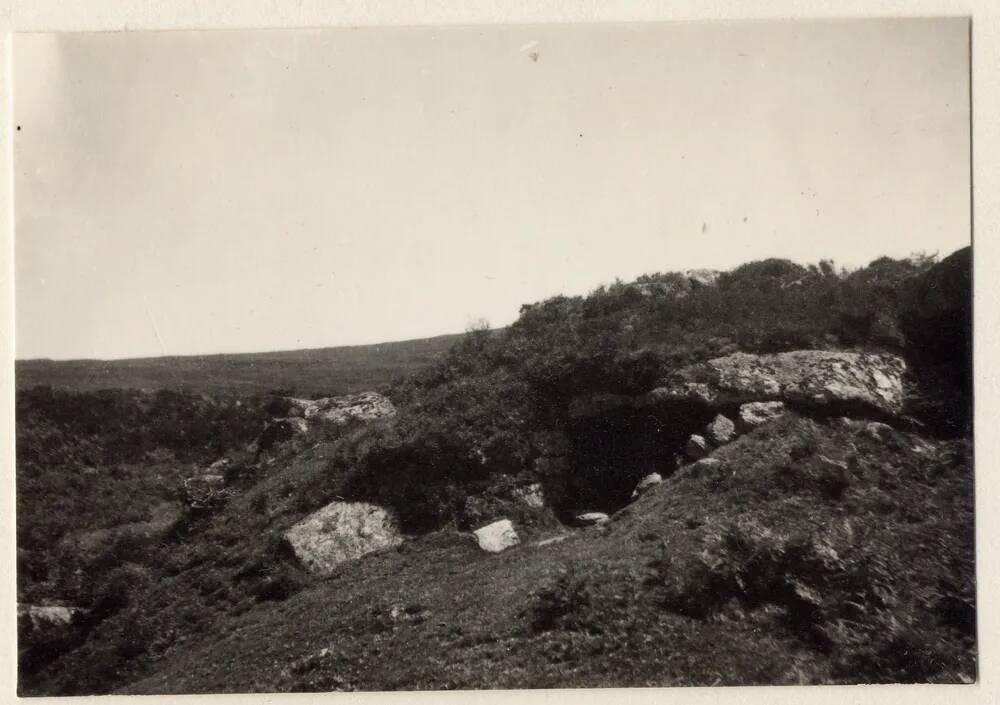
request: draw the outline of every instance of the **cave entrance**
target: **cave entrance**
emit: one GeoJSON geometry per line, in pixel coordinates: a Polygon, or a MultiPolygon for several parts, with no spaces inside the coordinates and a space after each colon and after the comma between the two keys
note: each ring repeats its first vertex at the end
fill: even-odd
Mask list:
{"type": "Polygon", "coordinates": [[[705,405],[688,402],[672,402],[650,407],[626,407],[572,420],[566,430],[570,443],[569,476],[561,510],[567,514],[585,510],[602,511],[610,514],[628,504],[637,483],[648,474],[657,472],[666,477],[676,470],[676,456],[683,453],[685,444],[692,433],[701,433],[716,413],[705,405]]]}

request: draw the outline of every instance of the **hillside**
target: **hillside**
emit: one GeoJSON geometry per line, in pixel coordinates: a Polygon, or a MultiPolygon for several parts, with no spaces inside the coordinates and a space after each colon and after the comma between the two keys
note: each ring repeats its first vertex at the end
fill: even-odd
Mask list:
{"type": "Polygon", "coordinates": [[[471,331],[432,363],[374,393],[324,398],[328,393],[265,394],[283,385],[269,380],[246,395],[219,381],[215,391],[22,389],[17,398],[18,579],[21,694],[155,693],[889,682],[972,682],[977,673],[971,383],[971,249],[939,261],[881,259],[853,273],[768,259],[722,273],[664,273],[523,307],[518,322],[500,332],[471,331]]]}
{"type": "Polygon", "coordinates": [[[225,392],[248,394],[263,394],[280,388],[309,396],[347,394],[381,386],[415,371],[437,359],[461,336],[445,335],[430,338],[378,344],[264,353],[183,356],[113,360],[77,360],[57,361],[40,359],[15,361],[16,387],[21,390],[46,385],[56,388],[80,391],[104,389],[169,389],[211,394],[225,392]]]}

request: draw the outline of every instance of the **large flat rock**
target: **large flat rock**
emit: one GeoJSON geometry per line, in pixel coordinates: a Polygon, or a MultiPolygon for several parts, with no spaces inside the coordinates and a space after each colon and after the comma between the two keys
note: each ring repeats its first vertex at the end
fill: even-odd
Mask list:
{"type": "Polygon", "coordinates": [[[774,354],[736,353],[682,369],[662,386],[648,394],[647,402],[655,403],[672,400],[698,401],[712,406],[733,405],[756,401],[781,401],[815,406],[858,405],[882,413],[894,415],[903,411],[903,376],[906,370],[904,361],[893,355],[835,351],[803,350],[774,354]]]}

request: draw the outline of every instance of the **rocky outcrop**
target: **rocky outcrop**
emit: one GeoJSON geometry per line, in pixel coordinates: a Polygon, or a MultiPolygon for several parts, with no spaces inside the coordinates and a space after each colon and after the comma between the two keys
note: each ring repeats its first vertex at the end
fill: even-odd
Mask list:
{"type": "Polygon", "coordinates": [[[343,425],[353,420],[368,421],[396,416],[396,410],[391,401],[378,393],[369,391],[357,394],[311,400],[292,398],[287,399],[291,406],[289,416],[301,414],[303,419],[337,425],[343,425]]]}
{"type": "Polygon", "coordinates": [[[382,507],[362,502],[334,502],[313,513],[286,532],[285,537],[301,563],[311,572],[321,575],[329,574],[338,565],[346,561],[358,558],[374,551],[400,544],[403,540],[395,517],[382,507]]]}
{"type": "Polygon", "coordinates": [[[520,540],[510,520],[503,519],[480,528],[473,532],[479,546],[482,550],[492,553],[498,553],[519,544],[520,540]]]}
{"type": "Polygon", "coordinates": [[[739,423],[742,430],[748,431],[777,419],[787,411],[784,403],[779,401],[772,402],[752,402],[741,405],[739,411],[739,423]]]}
{"type": "Polygon", "coordinates": [[[308,433],[311,427],[317,424],[341,426],[352,421],[366,422],[396,416],[396,409],[387,398],[375,392],[365,392],[357,394],[311,400],[280,396],[275,412],[277,417],[268,422],[257,444],[255,451],[267,451],[308,433]]]}
{"type": "Polygon", "coordinates": [[[631,285],[644,297],[655,298],[683,298],[689,295],[692,291],[702,287],[714,286],[717,282],[721,272],[708,269],[693,269],[678,273],[662,274],[640,280],[631,285]]]}
{"type": "Polygon", "coordinates": [[[18,647],[22,649],[59,642],[71,636],[76,628],[76,620],[84,611],[75,607],[63,605],[36,605],[18,603],[17,608],[18,647]]]}
{"type": "Polygon", "coordinates": [[[704,287],[716,285],[721,274],[719,270],[705,269],[693,269],[684,271],[684,274],[693,287],[704,287]]]}
{"type": "Polygon", "coordinates": [[[660,473],[654,472],[644,477],[638,484],[634,490],[632,496],[633,500],[637,498],[655,486],[662,483],[663,479],[660,473]]]}
{"type": "Polygon", "coordinates": [[[905,363],[894,355],[812,350],[760,355],[737,353],[685,368],[648,396],[652,404],[672,400],[696,401],[714,407],[735,405],[758,401],[779,401],[817,407],[844,406],[862,407],[877,413],[894,415],[902,412],[905,363]]]}

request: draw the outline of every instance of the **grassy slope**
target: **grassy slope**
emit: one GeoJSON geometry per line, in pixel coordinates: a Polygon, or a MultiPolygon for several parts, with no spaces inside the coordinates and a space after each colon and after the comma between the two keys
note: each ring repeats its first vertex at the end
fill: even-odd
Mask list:
{"type": "MultiPolygon", "coordinates": [[[[376,424],[342,442],[310,434],[269,462],[244,450],[257,405],[205,400],[197,392],[245,390],[246,378],[224,365],[187,372],[192,397],[169,398],[162,412],[141,414],[129,397],[90,395],[47,403],[65,429],[25,424],[20,402],[46,400],[46,389],[19,396],[19,476],[38,474],[36,497],[57,508],[70,485],[98,485],[86,497],[116,489],[98,509],[130,523],[151,517],[155,504],[122,502],[142,459],[112,460],[114,448],[159,454],[158,443],[177,448],[181,462],[166,459],[163,478],[174,492],[177,478],[225,453],[235,461],[227,483],[236,494],[214,513],[150,540],[107,541],[99,562],[84,567],[94,589],[70,590],[45,576],[69,572],[45,550],[45,535],[64,531],[44,510],[22,538],[36,539],[19,563],[36,569],[28,588],[87,607],[113,597],[110,612],[98,614],[81,644],[23,661],[23,692],[81,694],[121,689],[152,692],[723,683],[871,680],[962,680],[974,673],[971,472],[966,441],[929,441],[897,432],[885,445],[836,426],[789,420],[716,451],[729,462],[725,474],[695,479],[676,477],[619,515],[607,529],[579,531],[562,543],[536,548],[532,540],[566,530],[551,517],[508,513],[509,507],[486,507],[516,519],[525,544],[500,556],[483,555],[466,536],[440,531],[346,566],[328,581],[309,577],[282,551],[278,537],[291,523],[338,496],[372,500],[347,482],[361,471],[393,501],[422,510],[448,509],[431,528],[455,520],[453,504],[476,491],[474,449],[486,448],[499,478],[520,468],[518,451],[545,422],[560,428],[559,409],[573,394],[645,391],[663,370],[734,349],[767,350],[822,346],[894,349],[899,332],[883,298],[900,293],[891,276],[869,289],[814,272],[803,286],[785,286],[772,275],[777,263],[751,264],[731,280],[680,299],[645,298],[625,284],[583,299],[555,299],[531,308],[505,336],[472,336],[419,379],[392,388],[402,413],[398,424],[376,424]],[[817,461],[820,454],[853,463],[849,478],[817,461]],[[92,463],[97,474],[73,475],[92,463]]],[[[311,371],[308,351],[243,360],[264,389],[294,385],[302,396],[370,387],[371,360],[311,371]],[[322,386],[344,372],[357,387],[322,386]]],[[[83,369],[60,368],[64,374],[84,374],[79,384],[127,386],[141,378],[123,362],[109,383],[83,369]]],[[[616,452],[611,464],[631,466],[640,456],[616,452]]],[[[157,375],[179,365],[160,360],[156,369],[157,375]]]]}
{"type": "Polygon", "coordinates": [[[263,603],[166,654],[151,676],[123,689],[129,693],[361,689],[415,689],[776,683],[917,680],[956,681],[974,677],[972,474],[965,441],[931,442],[897,431],[884,443],[853,429],[790,417],[740,439],[714,453],[726,463],[720,472],[694,477],[682,471],[617,515],[607,527],[574,531],[568,540],[538,548],[529,534],[521,546],[497,556],[481,553],[468,536],[443,531],[343,566],[336,574],[281,603],[263,603]],[[845,460],[853,468],[845,477],[832,477],[819,455],[845,460]]]}
{"type": "Polygon", "coordinates": [[[265,393],[274,389],[292,389],[304,396],[338,395],[371,389],[425,366],[446,351],[460,336],[446,335],[431,338],[380,344],[268,353],[148,358],[106,361],[94,360],[20,360],[15,363],[17,389],[25,389],[44,385],[80,391],[110,388],[170,388],[203,393],[236,392],[243,394],[265,393]]]}

